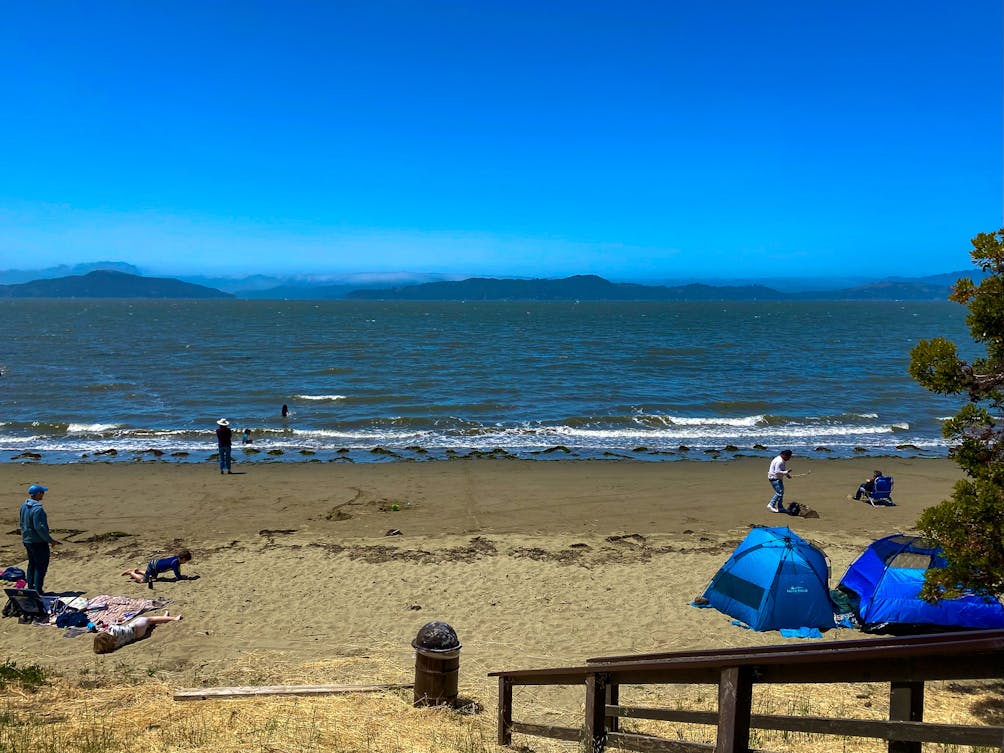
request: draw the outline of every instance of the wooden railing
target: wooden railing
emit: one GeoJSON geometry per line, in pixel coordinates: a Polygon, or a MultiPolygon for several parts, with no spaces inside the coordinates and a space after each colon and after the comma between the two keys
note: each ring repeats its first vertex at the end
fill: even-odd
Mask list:
{"type": "Polygon", "coordinates": [[[510,745],[512,732],[585,742],[597,753],[608,746],[640,751],[683,753],[748,753],[751,728],[888,740],[888,753],[920,753],[922,742],[989,747],[1004,753],[1004,727],[924,723],[924,682],[937,680],[1004,679],[1004,630],[841,641],[809,645],[779,645],[765,647],[589,658],[584,666],[492,672],[499,682],[498,743],[510,745]],[[754,684],[803,683],[839,683],[890,683],[889,720],[874,720],[751,714],[754,684]],[[585,684],[585,719],[581,729],[513,721],[513,688],[517,686],[576,685],[585,684]],[[660,684],[705,684],[718,686],[718,712],[624,706],[619,703],[619,688],[624,685],[655,685],[660,684]],[[717,726],[717,742],[713,745],[622,732],[619,719],[638,718],[717,726]]]}

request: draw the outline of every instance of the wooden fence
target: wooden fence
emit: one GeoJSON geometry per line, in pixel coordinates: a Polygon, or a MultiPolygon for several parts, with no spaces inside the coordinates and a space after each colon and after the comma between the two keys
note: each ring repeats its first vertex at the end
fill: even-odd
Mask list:
{"type": "Polygon", "coordinates": [[[673,753],[747,753],[751,728],[888,740],[888,753],[920,753],[922,742],[989,747],[1004,753],[1004,727],[925,723],[923,719],[925,682],[937,680],[1004,679],[1004,629],[915,636],[748,648],[602,657],[588,660],[584,666],[492,672],[499,682],[498,743],[509,746],[513,732],[587,743],[595,753],[609,746],[630,750],[673,753]],[[878,683],[890,683],[889,720],[874,720],[751,714],[754,684],[803,683],[878,683]],[[513,721],[513,690],[515,686],[568,685],[585,685],[585,719],[581,729],[513,721]],[[619,703],[619,687],[626,685],[657,685],[661,684],[702,684],[718,686],[718,711],[702,711],[624,706],[619,703]],[[638,718],[717,726],[717,743],[712,745],[623,732],[618,721],[623,718],[638,718]]]}

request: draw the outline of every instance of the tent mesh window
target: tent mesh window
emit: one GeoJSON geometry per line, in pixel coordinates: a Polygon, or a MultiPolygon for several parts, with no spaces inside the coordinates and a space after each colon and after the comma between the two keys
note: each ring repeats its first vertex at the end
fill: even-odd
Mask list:
{"type": "Polygon", "coordinates": [[[932,566],[932,558],[931,554],[924,554],[916,552],[904,551],[888,559],[887,563],[889,567],[926,570],[932,566]]]}
{"type": "Polygon", "coordinates": [[[727,572],[720,572],[713,582],[712,587],[720,593],[733,599],[753,609],[758,609],[762,602],[765,589],[755,584],[727,572]]]}

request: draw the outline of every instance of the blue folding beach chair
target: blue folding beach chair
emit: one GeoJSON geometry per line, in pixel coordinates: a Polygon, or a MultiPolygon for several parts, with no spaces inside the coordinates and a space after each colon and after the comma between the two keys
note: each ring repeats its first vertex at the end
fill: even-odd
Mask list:
{"type": "Polygon", "coordinates": [[[889,476],[879,476],[874,479],[872,491],[868,495],[868,502],[873,506],[877,505],[894,506],[895,504],[891,497],[891,492],[893,485],[893,479],[889,476]]]}

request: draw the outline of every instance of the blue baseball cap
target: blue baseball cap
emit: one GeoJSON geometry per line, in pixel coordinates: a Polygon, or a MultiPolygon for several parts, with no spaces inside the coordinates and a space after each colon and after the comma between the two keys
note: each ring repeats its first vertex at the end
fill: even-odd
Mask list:
{"type": "Polygon", "coordinates": [[[49,490],[47,488],[37,484],[28,487],[28,494],[31,495],[41,492],[45,492],[49,490]]]}

